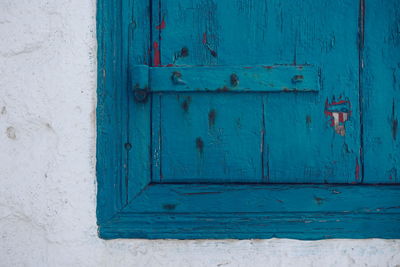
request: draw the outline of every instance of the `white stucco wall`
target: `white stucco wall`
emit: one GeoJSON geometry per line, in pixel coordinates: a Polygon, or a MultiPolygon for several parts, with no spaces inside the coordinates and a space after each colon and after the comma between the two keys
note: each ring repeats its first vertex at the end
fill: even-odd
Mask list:
{"type": "Polygon", "coordinates": [[[105,241],[98,238],[95,214],[96,201],[95,156],[96,53],[95,26],[95,0],[0,0],[0,266],[205,266],[400,266],[400,240],[333,240],[310,242],[280,239],[239,241],[172,241],[123,240],[105,241]]]}

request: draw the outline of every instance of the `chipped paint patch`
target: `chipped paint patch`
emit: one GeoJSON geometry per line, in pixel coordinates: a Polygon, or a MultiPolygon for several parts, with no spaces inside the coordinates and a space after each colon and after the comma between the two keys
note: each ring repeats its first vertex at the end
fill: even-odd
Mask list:
{"type": "Polygon", "coordinates": [[[196,147],[201,154],[203,153],[204,143],[201,137],[197,137],[196,140],[196,147]]]}
{"type": "Polygon", "coordinates": [[[189,110],[191,99],[191,98],[189,95],[183,102],[181,106],[185,113],[187,113],[189,110]]]}
{"type": "Polygon", "coordinates": [[[166,25],[166,23],[164,19],[165,18],[163,18],[160,24],[156,26],[156,29],[161,30],[165,29],[166,25]]]}
{"type": "Polygon", "coordinates": [[[208,42],[207,38],[207,34],[205,33],[203,33],[203,36],[202,41],[203,45],[208,49],[206,50],[209,50],[211,55],[214,57],[217,57],[217,54],[215,50],[213,50],[208,42]]]}
{"type": "Polygon", "coordinates": [[[160,61],[160,53],[159,46],[158,42],[155,41],[153,44],[153,49],[154,53],[153,58],[153,66],[156,67],[160,66],[161,62],[160,61]]]}
{"type": "Polygon", "coordinates": [[[351,115],[351,105],[349,100],[341,100],[337,101],[333,100],[330,104],[328,99],[326,99],[325,105],[325,109],[324,113],[325,115],[330,117],[330,125],[334,128],[336,133],[341,135],[342,136],[346,135],[345,128],[345,122],[349,120],[349,118],[351,115]]]}
{"type": "Polygon", "coordinates": [[[215,109],[211,109],[208,114],[208,118],[209,126],[210,128],[214,126],[215,124],[216,117],[216,113],[215,109]]]}
{"type": "Polygon", "coordinates": [[[360,178],[360,169],[358,157],[356,157],[356,161],[355,172],[355,179],[358,181],[360,178]]]}
{"type": "Polygon", "coordinates": [[[392,139],[396,141],[397,136],[398,124],[398,120],[396,116],[395,100],[393,98],[392,108],[392,112],[390,120],[391,127],[392,139]]]}

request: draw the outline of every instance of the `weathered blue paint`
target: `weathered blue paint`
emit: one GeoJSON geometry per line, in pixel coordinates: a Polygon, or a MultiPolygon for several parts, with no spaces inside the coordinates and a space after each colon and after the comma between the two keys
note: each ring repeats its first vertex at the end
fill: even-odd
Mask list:
{"type": "Polygon", "coordinates": [[[152,92],[256,92],[316,92],[320,90],[319,77],[319,70],[315,66],[289,65],[255,66],[192,66],[170,67],[149,67],[145,65],[134,65],[134,75],[138,78],[133,82],[140,89],[150,87],[152,92]]]}
{"type": "Polygon", "coordinates": [[[400,103],[400,1],[366,0],[364,10],[365,16],[364,22],[365,26],[361,58],[363,63],[361,84],[364,92],[362,101],[363,107],[363,113],[364,133],[363,137],[364,145],[364,167],[365,173],[364,182],[369,183],[400,183],[400,135],[398,127],[400,103]]]}
{"type": "Polygon", "coordinates": [[[104,238],[260,238],[283,237],[305,239],[344,238],[400,238],[400,185],[361,185],[371,183],[398,183],[397,166],[400,151],[398,143],[399,67],[399,1],[359,0],[322,1],[302,0],[281,0],[259,1],[249,0],[221,1],[183,0],[178,1],[98,0],[98,61],[97,160],[98,199],[97,214],[100,236],[104,238]]]}
{"type": "MultiPolygon", "coordinates": [[[[158,10],[153,20],[162,19],[165,26],[162,30],[154,27],[153,41],[159,44],[159,66],[179,65],[234,66],[249,66],[282,64],[291,65],[312,65],[320,69],[319,75],[314,71],[311,78],[313,83],[319,83],[320,91],[313,93],[269,93],[245,97],[232,95],[218,96],[212,93],[201,95],[192,95],[192,101],[202,107],[203,114],[196,107],[184,112],[175,106],[180,104],[170,95],[161,95],[162,107],[153,106],[153,110],[161,110],[162,122],[165,128],[160,139],[172,141],[174,148],[161,147],[161,157],[177,164],[163,164],[163,173],[169,173],[178,181],[184,182],[184,176],[190,181],[197,177],[204,181],[215,181],[240,180],[240,172],[247,180],[275,183],[361,183],[362,174],[356,175],[356,159],[360,157],[360,131],[359,90],[358,27],[359,5],[357,1],[350,0],[317,2],[313,0],[233,1],[229,0],[215,1],[156,1],[152,7],[158,10]],[[344,124],[346,133],[343,137],[331,124],[330,118],[325,115],[325,103],[347,98],[351,104],[352,115],[344,124]],[[209,110],[213,110],[228,117],[224,120],[217,120],[213,129],[207,129],[208,123],[203,121],[209,110]],[[205,136],[211,141],[204,141],[203,157],[195,157],[187,150],[194,149],[195,138],[205,136]],[[232,169],[229,159],[236,158],[242,163],[235,163],[236,172],[225,171],[225,175],[211,176],[216,169],[232,169]],[[251,129],[241,128],[235,129],[233,124],[235,120],[255,126],[251,129]],[[187,57],[175,57],[184,46],[188,50],[187,57]],[[255,157],[255,142],[262,152],[255,157]],[[194,165],[199,175],[191,174],[194,165]],[[233,111],[249,117],[234,116],[233,111]],[[211,139],[222,139],[219,145],[211,139]],[[185,128],[178,126],[186,120],[185,128]],[[206,160],[217,156],[219,160],[206,160]],[[240,132],[251,132],[252,136],[240,132]],[[257,141],[248,141],[249,137],[257,141]],[[192,141],[187,140],[191,134],[192,141]],[[232,136],[235,131],[240,133],[232,136]]],[[[201,82],[201,87],[223,88],[219,77],[210,71],[202,80],[210,80],[210,87],[201,82]]],[[[165,76],[153,82],[169,90],[165,76]]],[[[278,76],[273,84],[287,81],[278,76]]],[[[190,79],[192,75],[183,73],[182,80],[190,79]]],[[[254,91],[261,90],[254,79],[254,91]]]]}
{"type": "Polygon", "coordinates": [[[239,239],[258,238],[287,237],[301,239],[356,238],[369,238],[373,237],[388,238],[400,238],[400,205],[400,186],[327,185],[212,185],[186,184],[176,185],[154,184],[149,187],[112,220],[100,227],[101,237],[108,238],[134,237],[141,238],[176,238],[180,239],[195,238],[235,238],[239,239]]]}

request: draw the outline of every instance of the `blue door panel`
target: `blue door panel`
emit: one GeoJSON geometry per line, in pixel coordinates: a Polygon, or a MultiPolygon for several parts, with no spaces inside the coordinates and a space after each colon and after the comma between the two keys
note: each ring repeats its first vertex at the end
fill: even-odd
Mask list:
{"type": "Polygon", "coordinates": [[[398,123],[399,118],[400,98],[400,1],[369,0],[365,2],[365,26],[362,51],[362,57],[364,66],[362,83],[363,93],[364,150],[365,156],[364,162],[365,170],[364,182],[369,183],[400,183],[400,139],[398,123]]]}
{"type": "MultiPolygon", "coordinates": [[[[153,170],[153,181],[170,182],[227,182],[316,183],[354,183],[361,182],[360,154],[361,148],[359,97],[358,3],[350,0],[344,1],[204,1],[194,0],[190,1],[161,1],[159,5],[153,4],[153,66],[163,68],[184,66],[241,66],[270,65],[313,66],[320,69],[315,78],[319,81],[320,92],[265,92],[251,95],[208,92],[203,94],[164,93],[158,95],[159,100],[154,100],[152,109],[153,120],[160,119],[159,130],[153,127],[153,165],[161,170],[153,170]],[[214,126],[210,128],[206,118],[212,109],[218,116],[214,126]],[[347,109],[341,109],[344,102],[347,109]],[[201,145],[201,153],[196,143],[201,145]]],[[[215,83],[216,75],[209,71],[210,86],[215,83]]],[[[276,83],[281,83],[280,77],[276,77],[276,83]]]]}
{"type": "Polygon", "coordinates": [[[398,183],[397,167],[400,155],[397,133],[398,124],[397,113],[399,101],[399,64],[400,60],[398,27],[399,23],[398,5],[397,1],[316,1],[310,0],[232,1],[224,0],[218,1],[183,0],[179,1],[153,1],[152,6],[150,46],[147,61],[153,69],[148,72],[149,82],[155,88],[151,98],[151,137],[151,178],[155,182],[229,182],[305,183],[398,183]],[[289,79],[292,69],[307,68],[305,75],[292,75],[301,79],[289,79]],[[213,129],[209,127],[208,116],[211,111],[218,115],[213,129]],[[279,70],[269,75],[258,74],[260,65],[267,70],[279,70]],[[240,119],[249,129],[239,128],[230,122],[240,119]],[[214,141],[217,132],[227,137],[219,143],[214,141]],[[231,75],[236,74],[238,85],[232,86],[231,75]],[[373,12],[379,7],[383,12],[373,12]],[[201,144],[201,154],[196,144],[201,144]],[[174,73],[181,75],[174,78],[174,73]]]}
{"type": "Polygon", "coordinates": [[[219,182],[262,182],[262,149],[263,127],[262,98],[259,94],[209,93],[183,93],[181,94],[172,94],[154,95],[156,105],[153,105],[154,155],[160,155],[154,162],[154,166],[159,169],[153,171],[153,181],[168,182],[197,182],[210,181],[210,177],[219,182]]]}

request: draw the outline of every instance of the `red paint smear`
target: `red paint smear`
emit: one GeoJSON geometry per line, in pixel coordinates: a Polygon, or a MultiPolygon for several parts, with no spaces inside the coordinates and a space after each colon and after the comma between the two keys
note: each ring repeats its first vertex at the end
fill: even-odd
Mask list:
{"type": "Polygon", "coordinates": [[[153,62],[153,66],[158,67],[156,66],[160,66],[160,55],[159,46],[157,42],[156,41],[153,43],[154,53],[153,62]]]}
{"type": "Polygon", "coordinates": [[[207,44],[207,34],[205,33],[203,33],[203,37],[202,42],[204,45],[207,44]]]}
{"type": "Polygon", "coordinates": [[[359,180],[359,174],[360,168],[359,164],[358,157],[356,157],[356,163],[355,172],[355,176],[356,180],[359,180]]]}
{"type": "Polygon", "coordinates": [[[343,123],[344,121],[344,114],[343,113],[339,113],[339,122],[343,123]]]}
{"type": "Polygon", "coordinates": [[[163,17],[161,24],[156,26],[156,29],[161,30],[165,29],[166,25],[166,23],[163,17]]]}
{"type": "Polygon", "coordinates": [[[340,105],[341,104],[348,103],[350,102],[345,100],[341,100],[337,102],[331,102],[333,103],[329,104],[329,106],[340,105]]]}
{"type": "Polygon", "coordinates": [[[273,69],[275,67],[271,66],[263,66],[263,68],[269,69],[273,69]]]}
{"type": "MultiPolygon", "coordinates": [[[[350,106],[350,102],[347,100],[342,100],[335,102],[329,103],[328,99],[326,99],[325,104],[325,109],[324,114],[327,116],[331,117],[331,126],[334,126],[333,113],[333,112],[328,111],[329,107],[331,106],[340,105],[346,103],[348,103],[350,106]]],[[[344,119],[343,113],[340,112],[339,115],[339,122],[345,122],[344,119]]],[[[347,119],[349,119],[349,118],[352,114],[351,109],[348,113],[348,115],[347,119]]]]}

